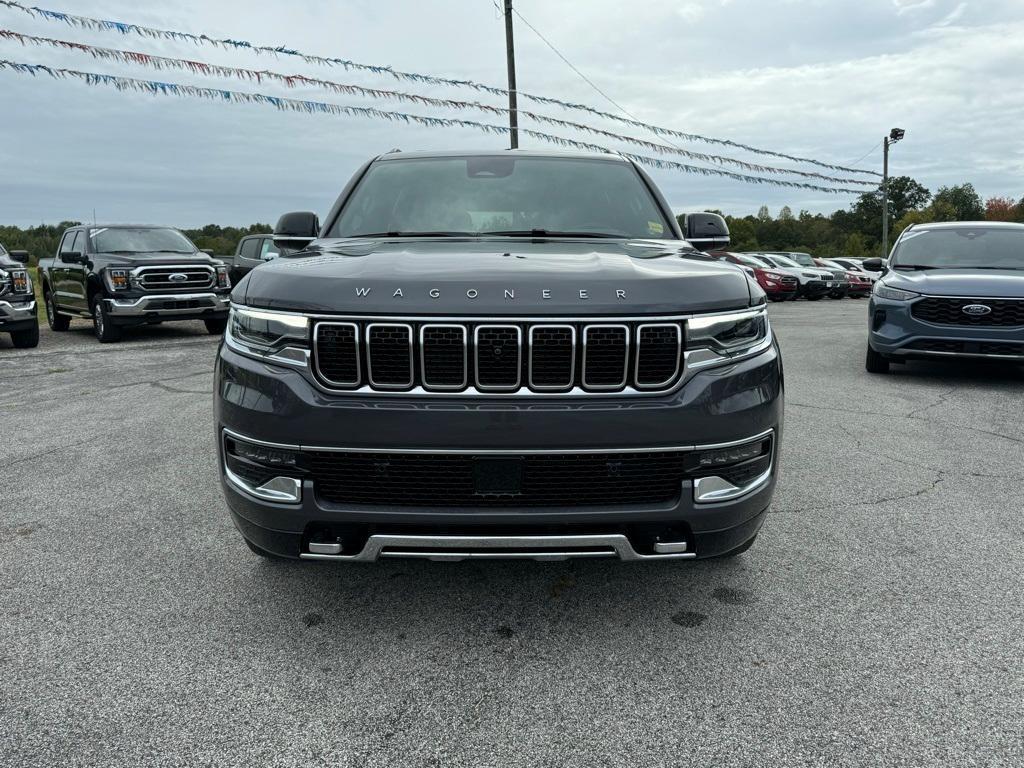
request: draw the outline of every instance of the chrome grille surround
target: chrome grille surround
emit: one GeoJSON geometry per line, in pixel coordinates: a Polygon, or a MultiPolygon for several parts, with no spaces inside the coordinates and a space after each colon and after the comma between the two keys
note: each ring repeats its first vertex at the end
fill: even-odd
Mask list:
{"type": "MultiPolygon", "coordinates": [[[[413,341],[413,329],[411,325],[400,323],[392,323],[374,322],[366,325],[366,340],[367,379],[371,387],[388,390],[404,390],[413,386],[414,380],[413,341]],[[394,365],[390,361],[385,363],[380,352],[374,353],[374,335],[377,331],[394,335],[402,335],[406,336],[408,378],[401,381],[375,381],[373,373],[373,361],[375,354],[381,357],[378,363],[379,373],[385,365],[394,365]]],[[[380,344],[384,340],[379,340],[375,343],[380,344]]]]}
{"type": "Polygon", "coordinates": [[[539,392],[563,392],[571,389],[575,381],[576,367],[577,336],[575,326],[566,324],[536,324],[530,326],[528,343],[530,347],[530,353],[528,357],[528,385],[530,389],[539,392]],[[536,356],[533,351],[535,344],[536,335],[538,331],[566,331],[570,333],[570,360],[568,380],[563,384],[539,384],[535,382],[534,369],[534,361],[536,356]]]}
{"type": "Polygon", "coordinates": [[[349,395],[461,397],[514,397],[519,398],[656,396],[673,392],[699,371],[730,364],[767,352],[774,342],[766,309],[762,306],[687,315],[595,317],[511,316],[502,318],[470,316],[430,316],[334,315],[287,312],[309,318],[312,325],[313,348],[302,359],[273,361],[306,369],[317,387],[326,392],[349,395]],[[586,326],[625,326],[630,349],[626,365],[625,383],[616,389],[593,389],[583,384],[581,340],[586,326]],[[398,325],[410,328],[414,342],[410,349],[413,383],[404,387],[376,385],[366,374],[368,351],[365,346],[365,329],[369,324],[398,325]],[[738,311],[765,314],[766,337],[754,346],[732,353],[723,353],[703,347],[685,349],[685,324],[688,319],[738,314],[738,311]],[[465,386],[445,388],[423,381],[423,328],[466,328],[467,347],[465,355],[467,376],[465,386]],[[520,375],[516,388],[506,385],[476,386],[477,358],[474,347],[478,328],[518,328],[520,375]],[[528,346],[536,331],[548,328],[571,328],[575,342],[572,386],[550,387],[532,384],[533,373],[528,346]],[[650,382],[637,387],[636,342],[641,326],[677,326],[680,343],[678,365],[673,379],[660,386],[650,382]],[[320,327],[338,326],[357,327],[361,348],[358,352],[361,377],[357,382],[338,382],[321,367],[320,327]]]}
{"type": "Polygon", "coordinates": [[[130,279],[132,287],[146,291],[159,291],[163,292],[179,290],[190,291],[213,288],[216,280],[216,272],[212,266],[200,264],[190,264],[186,265],[157,265],[136,267],[130,271],[130,279]],[[185,275],[185,280],[170,280],[171,275],[185,275]]]}

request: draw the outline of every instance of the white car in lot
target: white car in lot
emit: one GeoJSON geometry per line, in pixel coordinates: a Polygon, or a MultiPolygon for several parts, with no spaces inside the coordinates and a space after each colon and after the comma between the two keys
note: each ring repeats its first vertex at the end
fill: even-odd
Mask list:
{"type": "Polygon", "coordinates": [[[873,283],[879,279],[881,273],[867,270],[864,268],[862,262],[856,259],[847,257],[834,257],[829,259],[852,271],[862,275],[873,283]]]}
{"type": "Polygon", "coordinates": [[[799,282],[798,296],[814,301],[822,298],[843,285],[838,281],[830,270],[818,267],[806,267],[799,264],[788,257],[777,254],[758,252],[753,255],[766,262],[779,271],[796,277],[799,282]]]}

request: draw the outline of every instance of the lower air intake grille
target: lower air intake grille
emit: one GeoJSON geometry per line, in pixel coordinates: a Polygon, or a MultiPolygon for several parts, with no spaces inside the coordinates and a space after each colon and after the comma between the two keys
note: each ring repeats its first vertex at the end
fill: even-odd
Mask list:
{"type": "Polygon", "coordinates": [[[683,452],[572,454],[544,454],[506,457],[477,457],[459,454],[399,454],[314,451],[307,453],[317,494],[325,501],[338,504],[459,507],[544,506],[565,507],[672,503],[679,497],[684,476],[683,452]]]}

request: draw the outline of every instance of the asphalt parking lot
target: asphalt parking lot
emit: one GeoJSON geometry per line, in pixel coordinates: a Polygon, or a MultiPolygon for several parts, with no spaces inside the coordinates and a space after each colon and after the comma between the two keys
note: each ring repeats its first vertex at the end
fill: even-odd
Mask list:
{"type": "Polygon", "coordinates": [[[210,389],[216,342],[197,322],[135,331],[121,344],[99,346],[79,320],[68,334],[44,333],[38,350],[14,351],[5,335],[0,342],[0,460],[4,481],[0,519],[0,766],[228,765],[893,766],[1024,764],[1024,418],[1024,372],[1004,367],[953,369],[920,363],[881,378],[864,373],[865,301],[773,304],[770,312],[783,346],[787,391],[783,471],[772,514],[754,548],[734,561],[625,565],[607,561],[444,563],[387,561],[371,566],[264,562],[249,553],[229,522],[216,479],[210,389]]]}

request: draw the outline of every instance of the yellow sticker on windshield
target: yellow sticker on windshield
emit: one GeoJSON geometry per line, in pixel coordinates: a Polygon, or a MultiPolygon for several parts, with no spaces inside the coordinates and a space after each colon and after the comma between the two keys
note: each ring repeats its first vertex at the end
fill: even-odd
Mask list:
{"type": "Polygon", "coordinates": [[[659,235],[663,234],[664,230],[663,224],[653,221],[648,221],[648,230],[650,234],[655,234],[659,235]]]}

